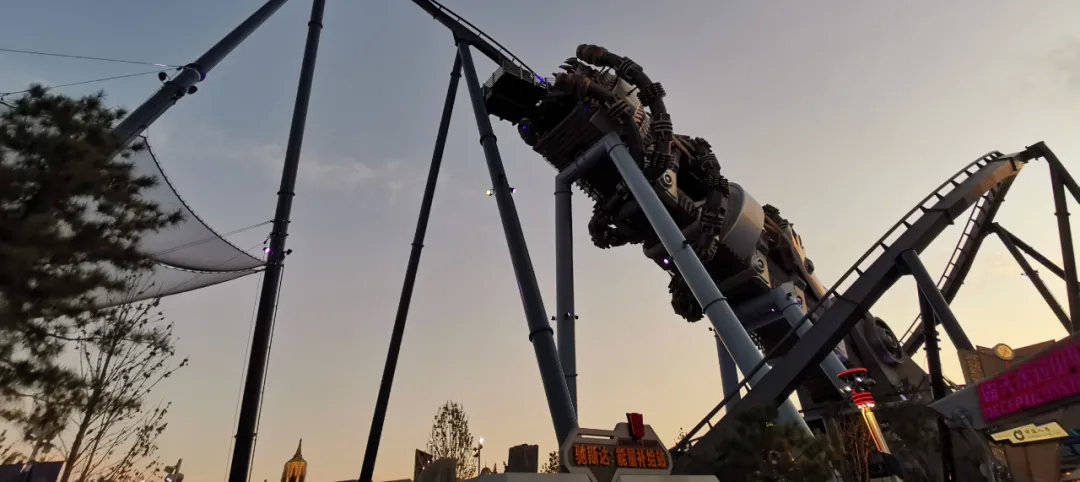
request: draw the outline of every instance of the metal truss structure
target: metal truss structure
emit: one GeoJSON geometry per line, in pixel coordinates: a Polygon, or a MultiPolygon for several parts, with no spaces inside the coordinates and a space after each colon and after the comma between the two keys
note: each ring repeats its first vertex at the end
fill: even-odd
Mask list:
{"type": "MultiPolygon", "coordinates": [[[[663,101],[666,92],[633,61],[592,45],[582,45],[552,82],[538,74],[491,37],[434,0],[412,0],[451,32],[457,47],[363,463],[360,481],[371,480],[459,79],[464,76],[523,305],[528,336],[534,350],[555,433],[560,443],[577,428],[571,185],[579,185],[595,202],[589,229],[595,244],[602,247],[641,243],[645,255],[670,275],[673,310],[691,322],[707,317],[715,333],[725,397],[673,450],[675,473],[708,473],[732,417],[715,418],[724,406],[734,404],[729,414],[757,405],[778,406],[781,420],[807,427],[789,399],[796,392],[808,418],[824,416],[813,409],[843,399],[835,375],[853,367],[864,367],[880,382],[873,390],[892,394],[906,387],[930,385],[933,400],[947,394],[938,359],[936,326],[940,324],[955,347],[969,349],[973,346],[950,308],[987,234],[996,234],[1070,334],[1079,327],[1080,299],[1065,192],[1080,202],[1080,188],[1047,146],[1040,142],[1012,155],[992,152],[976,159],[941,184],[899,220],[828,290],[816,278],[799,236],[773,206],[758,204],[744,188],[720,175],[720,163],[705,140],[676,134],[663,101]],[[549,322],[490,121],[491,114],[516,124],[522,139],[560,171],[555,178],[557,268],[556,333],[549,322]],[[1018,172],[1036,158],[1049,163],[1063,262],[1060,267],[994,220],[1018,172]],[[902,343],[870,310],[886,290],[907,274],[916,279],[921,322],[902,343]],[[935,282],[917,255],[970,208],[963,232],[941,277],[935,282]],[[1058,303],[1024,254],[1066,282],[1067,310],[1058,303]],[[472,58],[473,49],[493,60],[499,68],[486,84],[481,85],[472,58]],[[923,345],[927,346],[929,375],[909,358],[923,345]]],[[[239,482],[248,478],[280,276],[286,255],[285,240],[325,0],[314,0],[303,62],[245,384],[229,480],[239,482]]],[[[271,0],[195,62],[187,65],[117,127],[118,136],[132,139],[206,77],[208,71],[286,1],[271,0]]]]}
{"type": "MultiPolygon", "coordinates": [[[[551,83],[484,40],[482,33],[434,1],[413,0],[456,34],[459,60],[467,58],[469,45],[488,55],[500,67],[482,89],[466,76],[508,241],[556,434],[561,441],[567,426],[576,426],[576,363],[574,351],[573,247],[571,243],[570,186],[579,184],[596,203],[589,231],[599,247],[641,242],[647,256],[672,275],[673,308],[690,321],[707,316],[716,334],[726,397],[674,448],[676,473],[707,473],[732,418],[713,420],[725,404],[737,400],[736,411],[759,404],[778,406],[782,421],[805,424],[788,399],[796,391],[810,415],[815,405],[839,397],[834,375],[852,366],[866,366],[881,383],[874,389],[894,396],[904,388],[930,385],[930,399],[939,399],[948,393],[940,368],[935,327],[940,324],[958,349],[973,346],[949,306],[961,286],[987,233],[997,233],[1070,333],[1074,324],[1021,253],[1021,249],[1066,281],[1072,314],[1078,293],[1064,191],[1080,196],[1074,181],[1048,147],[1041,142],[1011,155],[993,152],[976,159],[941,184],[891,228],[827,291],[816,279],[798,237],[774,207],[757,205],[743,188],[719,175],[719,164],[704,140],[675,134],[661,99],[666,92],[634,62],[597,46],[583,45],[551,83]],[[546,341],[550,334],[528,258],[487,118],[489,113],[516,124],[523,139],[555,166],[557,290],[558,359],[552,358],[546,341]],[[1018,171],[1035,158],[1050,164],[1065,268],[1061,268],[993,221],[1018,171]],[[922,322],[903,344],[869,309],[901,276],[915,278],[922,322]],[[942,276],[935,282],[917,255],[968,209],[972,212],[942,276]],[[923,372],[909,357],[926,343],[930,374],[923,372]],[[553,380],[551,367],[559,367],[563,380],[553,380]],[[735,376],[735,365],[746,375],[740,383],[735,376]]],[[[952,472],[950,454],[945,454],[945,471],[952,472]]]]}

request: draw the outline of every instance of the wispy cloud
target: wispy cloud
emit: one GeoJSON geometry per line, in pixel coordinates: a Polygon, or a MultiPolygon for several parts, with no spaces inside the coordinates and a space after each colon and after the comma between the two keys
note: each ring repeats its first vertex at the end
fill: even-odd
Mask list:
{"type": "Polygon", "coordinates": [[[1080,90],[1080,38],[1073,37],[1065,40],[1057,47],[1050,51],[1050,60],[1052,64],[1063,77],[1067,87],[1080,90]]]}
{"type": "MultiPolygon", "coordinates": [[[[381,189],[393,193],[401,190],[403,185],[398,178],[407,172],[407,163],[396,160],[380,160],[376,163],[359,159],[352,155],[322,152],[314,148],[306,148],[301,155],[299,174],[299,182],[324,192],[343,193],[374,189],[381,189]]],[[[248,174],[276,180],[280,175],[285,154],[285,146],[280,143],[228,138],[214,131],[192,132],[187,134],[183,145],[176,145],[174,136],[166,129],[157,129],[151,132],[150,140],[157,150],[173,152],[167,157],[187,157],[185,152],[193,143],[200,146],[198,152],[212,152],[216,163],[240,169],[248,174]]]]}
{"type": "MultiPolygon", "coordinates": [[[[300,181],[323,190],[338,192],[349,192],[377,187],[393,192],[402,189],[402,183],[397,180],[397,176],[401,174],[403,163],[392,160],[373,165],[360,160],[353,156],[336,154],[326,154],[318,152],[303,152],[301,156],[299,175],[300,181]]],[[[256,145],[249,150],[247,156],[241,153],[232,154],[237,162],[245,162],[243,158],[248,157],[248,162],[260,169],[277,176],[280,172],[285,153],[284,146],[276,143],[256,145]]]]}

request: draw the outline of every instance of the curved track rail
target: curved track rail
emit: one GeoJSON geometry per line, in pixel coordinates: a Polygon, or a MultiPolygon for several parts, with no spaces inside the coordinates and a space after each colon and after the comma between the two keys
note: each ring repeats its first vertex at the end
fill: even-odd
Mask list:
{"type": "Polygon", "coordinates": [[[431,15],[438,21],[451,30],[456,40],[467,42],[501,67],[515,67],[531,73],[539,82],[544,83],[545,79],[527,65],[523,61],[492,37],[484,32],[466,19],[435,0],[413,0],[414,3],[431,15]]]}
{"type": "MultiPolygon", "coordinates": [[[[900,254],[909,251],[920,252],[960,215],[990,194],[990,200],[984,202],[980,217],[992,217],[1012,180],[1027,162],[1037,156],[1031,149],[1008,155],[994,151],[971,162],[940,185],[908,212],[868,249],[841,277],[826,294],[822,301],[809,311],[799,325],[814,317],[816,322],[741,401],[740,408],[764,404],[775,406],[787,398],[805,373],[813,369],[841,340],[867,311],[905,272],[898,260],[900,254]]],[[[700,473],[715,458],[723,437],[727,416],[714,425],[711,421],[726,400],[711,411],[673,450],[681,454],[674,467],[678,473],[700,473]],[[710,425],[709,431],[702,436],[694,438],[704,425],[710,425]],[[691,440],[698,441],[692,446],[688,446],[691,440]]],[[[967,273],[977,245],[972,245],[970,254],[960,259],[954,251],[952,273],[967,273]]],[[[973,240],[983,238],[970,233],[966,239],[973,240]]],[[[951,279],[962,280],[962,275],[954,274],[951,279]]]]}

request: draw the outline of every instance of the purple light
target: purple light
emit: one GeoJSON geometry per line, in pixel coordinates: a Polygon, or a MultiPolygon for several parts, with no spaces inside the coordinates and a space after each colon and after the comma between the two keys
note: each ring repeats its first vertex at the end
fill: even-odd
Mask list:
{"type": "Polygon", "coordinates": [[[517,190],[516,187],[511,187],[511,193],[516,193],[517,190]]]}
{"type": "Polygon", "coordinates": [[[663,262],[664,265],[669,265],[671,261],[670,260],[669,258],[663,258],[662,262],[663,262]]]}
{"type": "Polygon", "coordinates": [[[269,254],[271,250],[270,251],[270,247],[266,246],[268,247],[264,247],[263,250],[264,253],[269,254]]]}

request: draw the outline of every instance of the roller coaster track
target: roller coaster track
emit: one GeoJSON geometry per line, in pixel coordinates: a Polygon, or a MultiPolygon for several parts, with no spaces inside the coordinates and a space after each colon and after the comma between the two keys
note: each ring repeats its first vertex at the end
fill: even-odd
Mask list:
{"type": "MultiPolygon", "coordinates": [[[[983,229],[988,225],[1013,179],[1027,161],[1039,156],[1030,150],[1007,155],[994,151],[971,162],[936,188],[909,211],[868,249],[841,277],[818,303],[785,338],[792,336],[801,324],[813,317],[816,322],[738,404],[739,408],[760,405],[775,406],[788,397],[805,373],[812,371],[866,313],[870,307],[905,273],[897,258],[906,251],[920,252],[960,215],[976,204],[980,206],[969,219],[962,237],[941,282],[942,287],[954,285],[953,296],[970,266],[983,229]]],[[[707,473],[711,461],[715,460],[731,417],[724,417],[714,424],[712,420],[726,402],[725,398],[672,450],[679,455],[674,466],[676,473],[707,473]],[[694,437],[706,424],[711,428],[702,436],[694,437]]],[[[756,367],[744,380],[750,379],[760,367],[756,367]]]]}
{"type": "Polygon", "coordinates": [[[463,41],[469,44],[478,50],[501,67],[515,67],[531,73],[540,83],[545,83],[544,78],[538,74],[504,46],[467,20],[435,0],[413,0],[414,3],[431,15],[438,21],[451,30],[456,40],[463,41]]]}
{"type": "MultiPolygon", "coordinates": [[[[973,208],[954,249],[938,281],[937,285],[946,301],[951,303],[955,298],[974,262],[975,256],[985,237],[993,231],[992,223],[1012,183],[1012,178],[1002,182],[999,186],[983,195],[973,208]]],[[[923,315],[919,314],[902,337],[904,353],[910,357],[918,351],[925,339],[925,334],[920,322],[923,315]]],[[[959,327],[945,326],[951,340],[956,348],[970,350],[974,349],[970,341],[959,327]]]]}

